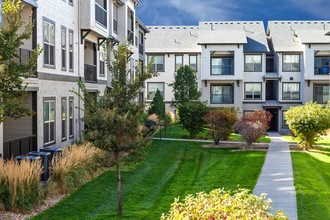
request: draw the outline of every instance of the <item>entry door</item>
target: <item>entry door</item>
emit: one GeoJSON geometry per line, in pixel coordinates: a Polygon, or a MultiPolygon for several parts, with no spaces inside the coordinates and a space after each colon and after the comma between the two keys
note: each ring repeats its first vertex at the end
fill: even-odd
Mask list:
{"type": "Polygon", "coordinates": [[[274,131],[278,132],[278,112],[279,112],[277,108],[266,108],[267,109],[264,109],[272,114],[272,118],[270,124],[269,131],[274,131]]]}

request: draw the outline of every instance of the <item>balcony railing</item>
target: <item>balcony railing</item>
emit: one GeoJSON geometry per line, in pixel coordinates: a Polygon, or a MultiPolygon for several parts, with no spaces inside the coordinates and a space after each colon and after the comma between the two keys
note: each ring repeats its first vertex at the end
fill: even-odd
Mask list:
{"type": "Polygon", "coordinates": [[[84,74],[85,80],[86,82],[95,83],[97,82],[97,69],[96,65],[85,64],[85,66],[84,70],[85,70],[84,74]]]}
{"type": "Polygon", "coordinates": [[[95,4],[95,20],[100,24],[106,28],[107,26],[107,11],[99,5],[96,2],[95,4]]]}
{"type": "Polygon", "coordinates": [[[32,151],[36,151],[37,149],[36,139],[36,135],[30,135],[32,136],[27,136],[19,138],[8,140],[3,143],[4,148],[3,153],[4,153],[3,158],[5,159],[9,159],[12,157],[18,156],[21,155],[25,155],[32,151]]]}
{"type": "Polygon", "coordinates": [[[314,74],[317,75],[329,75],[329,66],[323,66],[321,67],[315,67],[314,70],[314,74]]]}

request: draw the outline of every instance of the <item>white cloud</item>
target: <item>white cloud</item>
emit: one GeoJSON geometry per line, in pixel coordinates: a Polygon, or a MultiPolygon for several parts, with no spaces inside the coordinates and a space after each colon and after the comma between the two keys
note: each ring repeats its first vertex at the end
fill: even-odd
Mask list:
{"type": "Polygon", "coordinates": [[[329,19],[330,4],[329,0],[291,0],[291,1],[294,5],[300,9],[304,10],[306,12],[310,13],[315,16],[321,19],[329,19]]]}

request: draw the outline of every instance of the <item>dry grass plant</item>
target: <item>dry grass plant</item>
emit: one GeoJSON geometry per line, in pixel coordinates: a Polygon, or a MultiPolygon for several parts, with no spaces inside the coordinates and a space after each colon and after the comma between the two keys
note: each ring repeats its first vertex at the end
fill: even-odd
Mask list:
{"type": "Polygon", "coordinates": [[[32,209],[36,205],[42,201],[44,195],[39,182],[42,171],[41,165],[41,161],[35,161],[31,163],[29,160],[23,160],[18,163],[18,162],[13,159],[5,161],[0,160],[0,203],[5,210],[25,212],[32,209]]]}

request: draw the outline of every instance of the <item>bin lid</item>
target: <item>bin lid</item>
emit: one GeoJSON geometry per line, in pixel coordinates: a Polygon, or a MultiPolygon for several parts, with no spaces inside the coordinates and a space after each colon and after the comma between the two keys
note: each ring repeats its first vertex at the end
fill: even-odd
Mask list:
{"type": "Polygon", "coordinates": [[[48,156],[52,154],[49,152],[43,152],[31,151],[33,152],[29,152],[28,155],[31,156],[48,156]]]}
{"type": "Polygon", "coordinates": [[[40,152],[61,152],[62,150],[62,148],[60,147],[53,147],[49,148],[44,148],[40,149],[40,152]]]}
{"type": "Polygon", "coordinates": [[[27,158],[27,156],[25,155],[21,155],[14,157],[18,160],[22,160],[27,158]]]}
{"type": "Polygon", "coordinates": [[[39,156],[32,156],[30,155],[26,157],[31,160],[38,160],[42,158],[39,156]]]}

